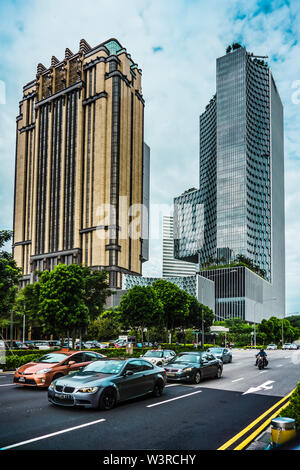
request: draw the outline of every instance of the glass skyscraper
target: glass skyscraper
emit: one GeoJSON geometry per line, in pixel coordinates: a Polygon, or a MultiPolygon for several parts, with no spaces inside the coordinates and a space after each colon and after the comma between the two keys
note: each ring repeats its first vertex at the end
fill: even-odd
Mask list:
{"type": "MultiPolygon", "coordinates": [[[[283,122],[283,107],[270,69],[265,61],[249,52],[243,47],[238,46],[216,60],[216,93],[206,107],[200,118],[200,156],[199,201],[203,208],[203,216],[198,224],[198,232],[203,231],[202,237],[197,237],[204,242],[198,252],[200,267],[207,267],[210,261],[225,265],[234,260],[238,254],[250,259],[254,265],[258,266],[263,274],[264,279],[260,278],[263,288],[258,290],[245,288],[243,292],[252,292],[249,299],[239,293],[239,302],[242,302],[241,317],[247,317],[247,300],[251,301],[248,310],[257,310],[260,303],[261,315],[268,316],[272,314],[283,315],[285,310],[285,262],[284,179],[283,122]]],[[[216,291],[216,306],[226,302],[225,316],[230,316],[235,313],[228,307],[230,298],[237,305],[232,296],[232,286],[225,289],[216,291]]],[[[177,228],[179,240],[188,233],[188,229],[177,228]]],[[[174,240],[174,247],[181,243],[174,240]]],[[[179,254],[179,258],[184,259],[188,258],[179,254]]],[[[203,271],[201,275],[206,275],[207,271],[203,271]]]]}

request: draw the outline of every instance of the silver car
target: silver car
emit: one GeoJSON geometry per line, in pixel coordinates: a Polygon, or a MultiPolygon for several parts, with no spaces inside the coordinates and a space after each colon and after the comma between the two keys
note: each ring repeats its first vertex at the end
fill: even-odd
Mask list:
{"type": "Polygon", "coordinates": [[[217,359],[219,359],[224,363],[231,363],[232,361],[232,354],[230,350],[226,348],[218,347],[211,347],[213,348],[209,348],[208,351],[209,352],[214,355],[217,359]]]}
{"type": "Polygon", "coordinates": [[[157,349],[155,350],[148,350],[144,355],[140,356],[153,364],[154,364],[158,366],[161,366],[169,361],[176,356],[176,354],[173,350],[161,349],[162,350],[157,349]]]}
{"type": "Polygon", "coordinates": [[[66,406],[81,406],[87,408],[99,408],[104,410],[108,410],[112,408],[119,402],[139,397],[143,395],[150,394],[157,397],[162,395],[166,381],[166,371],[142,359],[129,359],[127,360],[105,360],[95,361],[80,370],[61,378],[54,380],[50,385],[48,389],[48,398],[49,402],[55,405],[66,406]]]}

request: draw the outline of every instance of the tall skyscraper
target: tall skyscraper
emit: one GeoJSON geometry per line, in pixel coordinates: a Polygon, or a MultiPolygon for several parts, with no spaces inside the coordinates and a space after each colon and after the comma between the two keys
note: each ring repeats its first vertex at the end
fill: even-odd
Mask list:
{"type": "Polygon", "coordinates": [[[174,258],[174,244],[173,221],[173,216],[163,216],[163,254],[162,273],[162,277],[167,278],[177,276],[188,276],[195,275],[197,266],[197,264],[189,262],[181,261],[174,258]]]}
{"type": "MultiPolygon", "coordinates": [[[[283,315],[285,311],[285,233],[284,196],[283,109],[279,94],[270,69],[265,61],[249,52],[243,47],[236,44],[234,48],[228,48],[226,54],[216,60],[216,92],[200,117],[200,159],[199,202],[203,207],[203,218],[197,223],[203,227],[203,244],[198,251],[200,267],[218,260],[225,265],[231,262],[240,254],[249,259],[263,272],[263,287],[257,295],[258,289],[252,289],[251,294],[244,288],[247,275],[239,270],[239,286],[234,295],[232,290],[225,288],[227,282],[232,287],[233,278],[220,271],[215,276],[221,276],[219,280],[214,277],[216,284],[216,311],[221,315],[229,316],[237,310],[230,307],[230,299],[235,303],[238,298],[241,317],[250,316],[250,311],[260,308],[269,314],[283,315]],[[247,295],[251,305],[247,307],[247,295]],[[224,288],[219,289],[221,282],[224,288]]],[[[201,274],[208,277],[211,271],[205,271],[201,274]]],[[[196,252],[192,250],[189,256],[194,256],[196,252]]]]}
{"type": "Polygon", "coordinates": [[[17,123],[17,140],[15,181],[14,236],[13,253],[17,263],[23,270],[23,283],[33,281],[35,270],[51,269],[60,262],[67,264],[82,263],[94,269],[108,269],[111,287],[121,288],[121,273],[141,275],[142,263],[148,256],[147,243],[144,247],[142,237],[137,231],[148,221],[146,211],[142,217],[140,205],[149,200],[148,188],[150,148],[144,145],[144,100],[142,94],[142,72],[124,47],[115,39],[110,39],[93,48],[82,38],[78,52],[73,53],[66,48],[64,59],[60,61],[53,55],[49,69],[39,63],[35,79],[24,86],[17,123]]]}

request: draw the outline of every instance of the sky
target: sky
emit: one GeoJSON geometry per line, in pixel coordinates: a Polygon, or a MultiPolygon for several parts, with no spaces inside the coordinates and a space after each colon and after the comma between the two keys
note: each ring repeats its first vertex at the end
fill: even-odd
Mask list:
{"type": "MultiPolygon", "coordinates": [[[[75,53],[79,48],[79,41],[83,38],[93,47],[113,36],[119,40],[142,70],[142,84],[145,103],[145,142],[151,147],[151,168],[150,201],[152,205],[165,204],[164,213],[168,213],[174,197],[192,187],[198,187],[199,143],[199,116],[215,92],[216,58],[225,54],[226,45],[238,42],[257,55],[268,56],[268,61],[284,106],[285,157],[286,259],[286,310],[288,314],[300,311],[300,291],[299,287],[300,269],[300,165],[300,2],[296,0],[209,0],[116,0],[109,2],[102,0],[25,0],[0,0],[0,229],[12,229],[16,122],[23,85],[35,78],[36,66],[40,62],[49,68],[52,54],[61,60],[67,47],[75,53]]],[[[161,276],[162,244],[160,238],[150,240],[150,260],[144,264],[143,275],[148,276],[161,276]]],[[[161,223],[155,211],[151,215],[152,227],[161,223]]]]}

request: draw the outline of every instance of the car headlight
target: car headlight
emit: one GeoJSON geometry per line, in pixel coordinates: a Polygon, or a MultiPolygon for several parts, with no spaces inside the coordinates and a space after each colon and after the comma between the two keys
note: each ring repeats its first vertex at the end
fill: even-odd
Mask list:
{"type": "Polygon", "coordinates": [[[188,368],[184,368],[183,371],[188,372],[192,371],[192,368],[190,367],[188,368]]]}
{"type": "Polygon", "coordinates": [[[36,372],[39,376],[39,374],[44,374],[49,372],[52,371],[52,368],[48,368],[46,369],[41,369],[36,372]]]}
{"type": "Polygon", "coordinates": [[[98,391],[99,387],[90,387],[84,388],[86,387],[82,388],[81,388],[77,390],[77,392],[86,393],[96,393],[94,392],[98,391]]]}

